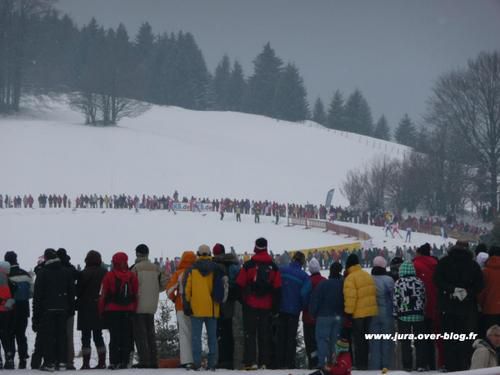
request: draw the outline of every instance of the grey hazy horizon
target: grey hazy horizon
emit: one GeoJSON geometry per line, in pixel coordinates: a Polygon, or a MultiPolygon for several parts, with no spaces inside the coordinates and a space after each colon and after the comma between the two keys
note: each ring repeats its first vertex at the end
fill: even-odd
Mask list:
{"type": "Polygon", "coordinates": [[[186,31],[192,33],[202,51],[211,73],[224,54],[242,63],[246,77],[253,72],[253,60],[268,41],[285,63],[294,62],[303,76],[311,107],[318,96],[328,106],[334,91],[339,88],[347,97],[356,87],[361,90],[371,106],[374,122],[382,114],[386,115],[392,129],[405,113],[420,124],[433,83],[440,74],[466,65],[468,59],[473,58],[481,51],[500,50],[500,0],[434,0],[412,1],[392,0],[366,1],[354,0],[348,1],[318,0],[311,2],[300,0],[181,0],[58,0],[57,8],[70,15],[81,26],[94,17],[106,27],[116,27],[121,21],[133,39],[141,23],[146,21],[151,24],[155,33],[186,31]]]}

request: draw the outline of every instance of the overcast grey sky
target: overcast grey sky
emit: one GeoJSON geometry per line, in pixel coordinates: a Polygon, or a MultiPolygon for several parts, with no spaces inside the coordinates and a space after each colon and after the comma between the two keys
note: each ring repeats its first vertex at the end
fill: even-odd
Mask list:
{"type": "Polygon", "coordinates": [[[124,23],[133,37],[142,22],[149,21],[155,33],[189,31],[194,35],[205,57],[208,67],[212,71],[225,53],[241,62],[247,76],[253,72],[252,61],[268,40],[284,62],[295,62],[303,76],[311,103],[319,96],[328,104],[335,90],[340,89],[346,96],[356,88],[362,89],[371,107],[375,121],[382,114],[386,114],[392,128],[406,111],[418,123],[424,113],[433,82],[441,73],[462,66],[480,51],[500,49],[500,0],[367,0],[361,1],[307,0],[59,0],[57,7],[72,16],[80,26],[94,17],[102,24],[109,27],[124,23]]]}

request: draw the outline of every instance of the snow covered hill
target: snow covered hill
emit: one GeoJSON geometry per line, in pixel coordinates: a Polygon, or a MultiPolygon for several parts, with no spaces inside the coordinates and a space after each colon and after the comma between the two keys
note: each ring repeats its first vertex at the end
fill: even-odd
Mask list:
{"type": "Polygon", "coordinates": [[[269,199],[283,202],[312,203],[323,203],[329,188],[336,188],[334,204],[347,204],[339,189],[349,169],[363,167],[380,154],[399,158],[409,149],[400,145],[350,133],[328,130],[311,121],[301,124],[279,121],[261,116],[230,112],[191,111],[180,108],[155,106],[137,118],[123,120],[118,127],[106,128],[84,126],[82,115],[73,111],[61,99],[48,101],[16,117],[0,118],[0,159],[2,163],[2,177],[0,181],[0,192],[10,194],[37,193],[125,193],[129,194],[156,193],[172,194],[176,188],[181,194],[197,196],[247,198],[261,200],[269,199]]]}

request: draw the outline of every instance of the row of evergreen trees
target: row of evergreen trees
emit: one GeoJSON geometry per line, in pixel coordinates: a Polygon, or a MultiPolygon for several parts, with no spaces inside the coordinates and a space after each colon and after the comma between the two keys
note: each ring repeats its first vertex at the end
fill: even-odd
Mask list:
{"type": "MultiPolygon", "coordinates": [[[[5,0],[0,5],[0,107],[0,113],[18,110],[21,96],[27,93],[72,92],[72,105],[85,113],[87,123],[114,124],[122,117],[134,114],[142,109],[134,100],[163,105],[174,105],[196,110],[226,110],[253,113],[291,121],[313,120],[330,128],[369,135],[388,140],[392,139],[385,115],[373,124],[370,107],[360,90],[354,91],[345,102],[341,93],[336,91],[329,107],[326,111],[321,99],[317,100],[311,114],[303,79],[297,67],[291,63],[285,64],[268,42],[255,60],[253,73],[247,78],[240,63],[224,56],[212,74],[207,68],[203,55],[192,34],[184,32],[155,35],[149,23],[143,23],[134,39],[130,37],[124,25],[120,25],[115,29],[106,29],[93,20],[79,29],[68,15],[62,16],[52,9],[50,0],[5,0]]],[[[394,136],[397,141],[411,146],[415,145],[414,126],[404,119],[394,136]]]]}

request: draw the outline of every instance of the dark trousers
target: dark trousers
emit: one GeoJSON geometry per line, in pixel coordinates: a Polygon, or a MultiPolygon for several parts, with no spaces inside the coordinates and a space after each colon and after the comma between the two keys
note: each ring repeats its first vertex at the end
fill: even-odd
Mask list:
{"type": "Polygon", "coordinates": [[[233,334],[232,319],[222,318],[217,319],[217,330],[218,352],[218,368],[233,369],[233,363],[234,343],[233,334]]]}
{"type": "Polygon", "coordinates": [[[18,306],[16,302],[16,309],[13,315],[13,321],[12,321],[10,334],[11,336],[12,345],[13,349],[17,343],[17,349],[19,360],[24,360],[29,357],[28,353],[28,349],[26,333],[28,322],[29,309],[29,305],[24,305],[21,301],[18,306]]]}
{"type": "Polygon", "coordinates": [[[370,324],[371,320],[370,316],[365,318],[357,318],[353,319],[352,328],[352,340],[354,347],[354,359],[353,363],[355,367],[359,370],[366,370],[368,367],[368,361],[369,347],[368,342],[365,337],[365,333],[369,333],[370,324]]]}
{"type": "Polygon", "coordinates": [[[105,346],[104,341],[101,329],[83,329],[82,332],[81,343],[82,341],[82,349],[85,348],[90,349],[91,347],[91,342],[92,336],[95,346],[97,349],[106,347],[105,346]]]}
{"type": "Polygon", "coordinates": [[[317,368],[316,367],[318,363],[317,349],[315,333],[316,325],[314,324],[309,324],[303,323],[304,335],[304,340],[309,369],[317,368]]]}
{"type": "Polygon", "coordinates": [[[270,363],[269,348],[269,344],[272,338],[270,334],[270,322],[271,310],[254,309],[245,305],[243,310],[244,342],[245,342],[244,353],[244,364],[248,366],[253,364],[264,365],[269,368],[270,363]],[[257,359],[257,342],[258,344],[258,362],[257,359]]]}
{"type": "Polygon", "coordinates": [[[41,365],[42,357],[43,359],[42,342],[42,337],[39,331],[36,334],[34,348],[33,352],[31,356],[31,369],[39,369],[41,365]]]}
{"type": "MultiPolygon", "coordinates": [[[[403,334],[414,334],[414,336],[425,332],[425,325],[424,321],[416,322],[406,322],[398,319],[398,333],[403,334]]],[[[403,369],[411,371],[413,370],[413,354],[411,344],[411,340],[405,339],[407,340],[401,340],[402,359],[403,369]]],[[[414,339],[414,343],[415,347],[416,365],[417,368],[425,368],[427,365],[427,356],[425,350],[425,344],[423,340],[414,339]]]]}
{"type": "Polygon", "coordinates": [[[156,339],[154,323],[154,314],[135,314],[133,317],[133,328],[134,340],[137,348],[139,359],[139,364],[148,367],[157,367],[158,363],[156,344],[156,339]]]}
{"type": "MultiPolygon", "coordinates": [[[[470,369],[470,362],[472,354],[472,340],[466,340],[462,341],[456,340],[444,340],[444,359],[445,367],[448,372],[455,371],[464,371],[470,369]]],[[[473,313],[465,315],[442,313],[441,318],[441,326],[443,334],[447,333],[464,334],[469,335],[470,332],[476,332],[476,314],[473,313]]]]}
{"type": "Polygon", "coordinates": [[[43,355],[45,363],[49,365],[66,364],[67,358],[67,314],[63,311],[49,311],[44,313],[41,321],[40,330],[43,355]]]}
{"type": "Polygon", "coordinates": [[[277,350],[277,368],[294,369],[295,367],[295,361],[297,341],[297,333],[299,316],[281,312],[278,318],[277,337],[278,341],[277,350]]]}
{"type": "Polygon", "coordinates": [[[129,361],[129,356],[132,349],[131,318],[131,312],[107,312],[107,318],[110,335],[109,351],[110,355],[110,363],[113,365],[127,365],[129,361]]]}
{"type": "MultiPolygon", "coordinates": [[[[0,340],[4,350],[6,360],[13,360],[14,355],[14,351],[13,342],[11,338],[10,330],[10,326],[12,322],[13,317],[12,312],[0,312],[0,340]]],[[[0,355],[0,361],[1,359],[1,353],[0,355]]]]}

